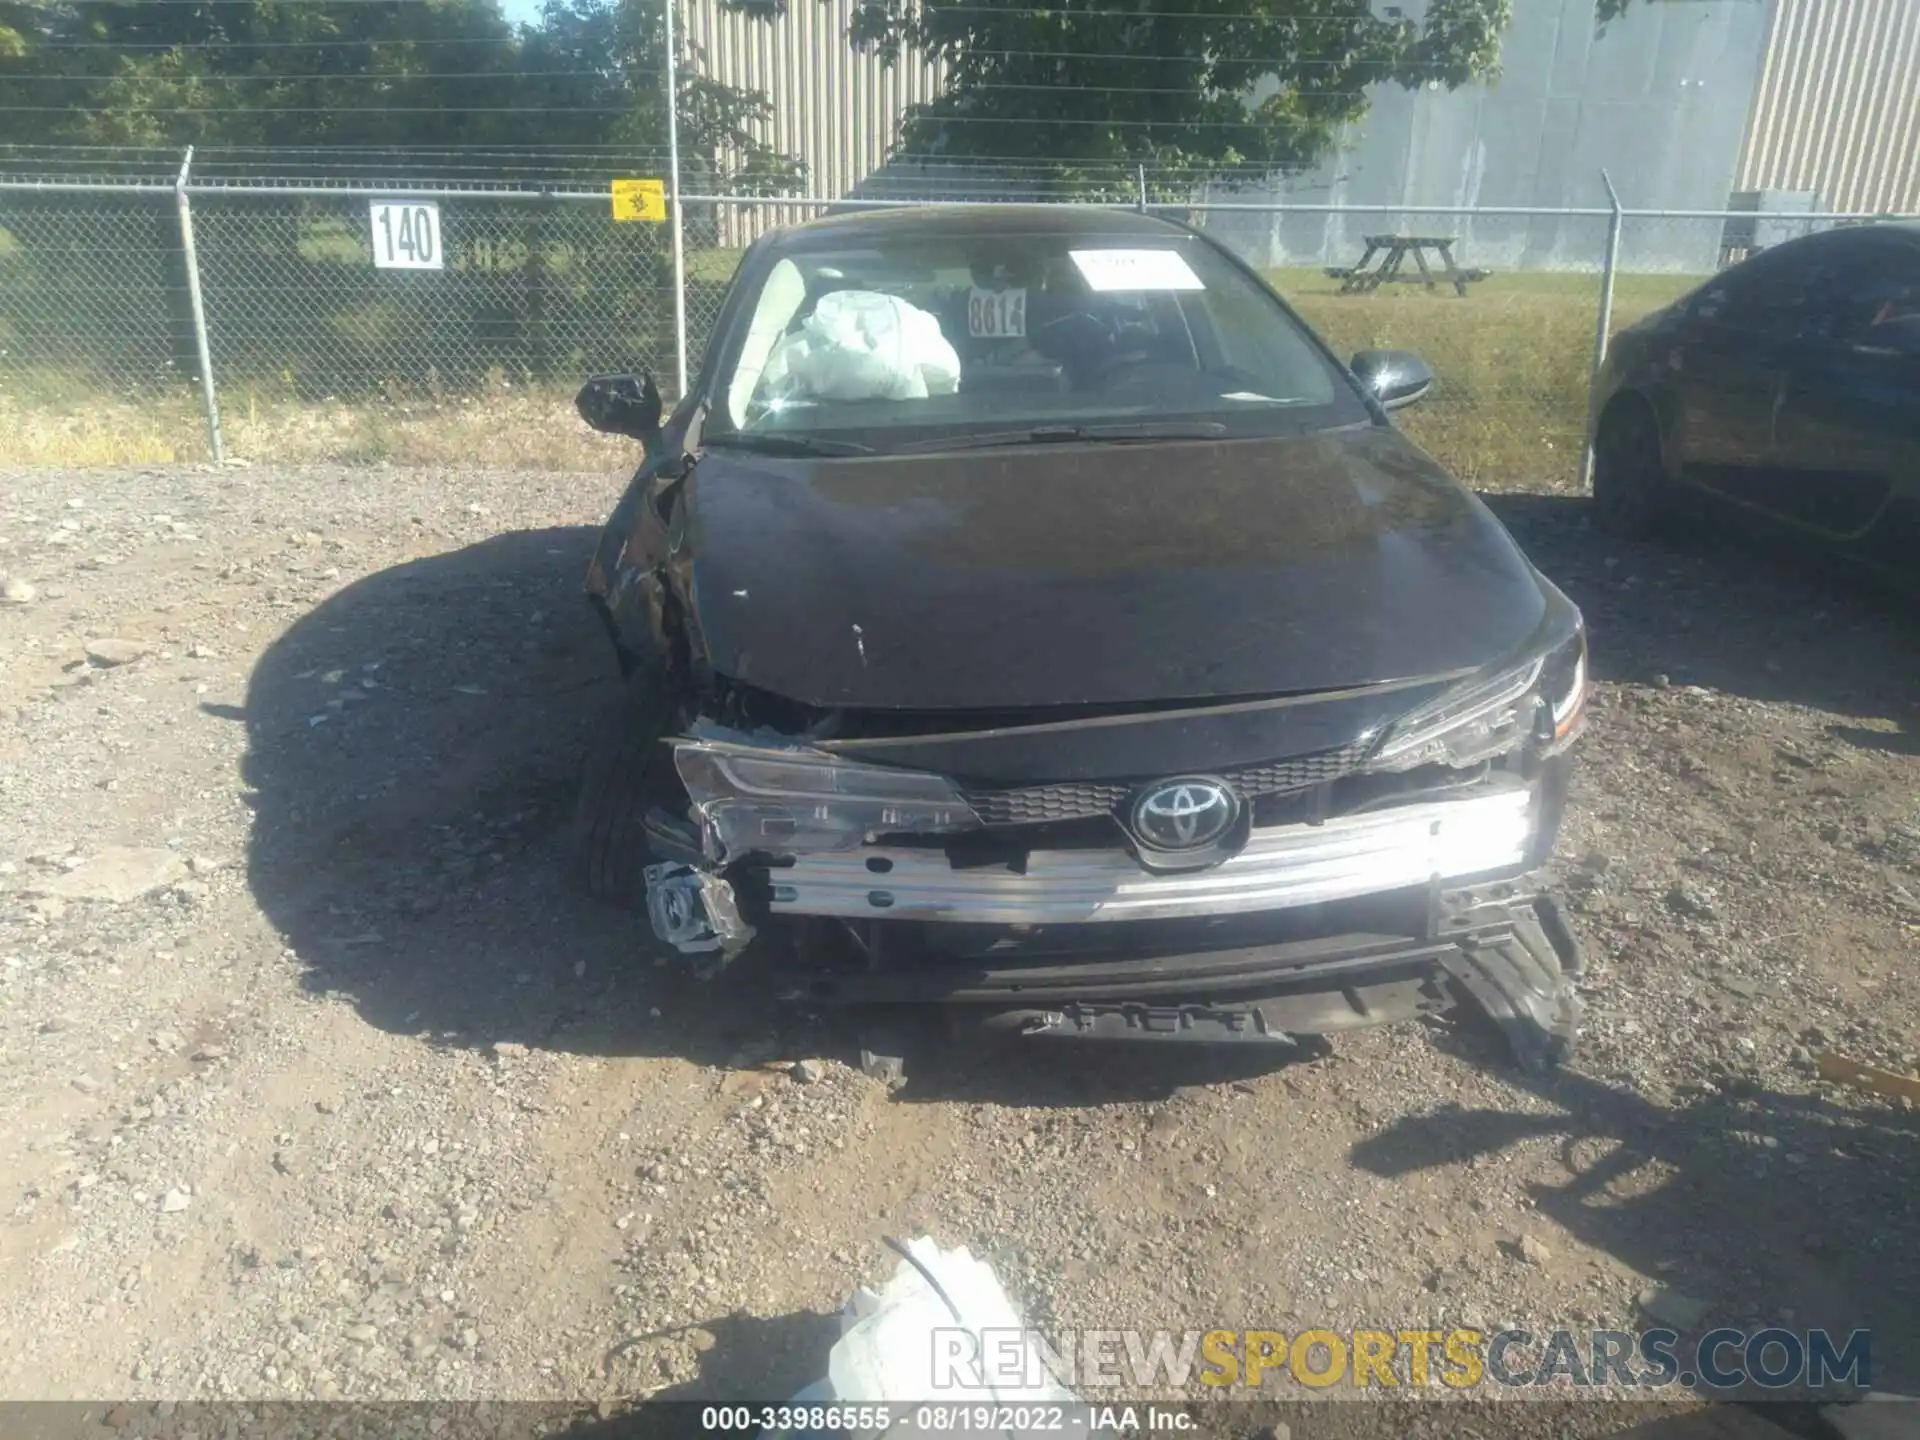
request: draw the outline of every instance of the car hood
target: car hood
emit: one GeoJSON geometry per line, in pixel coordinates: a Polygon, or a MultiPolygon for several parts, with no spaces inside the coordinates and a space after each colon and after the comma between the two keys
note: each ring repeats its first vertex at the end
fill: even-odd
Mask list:
{"type": "Polygon", "coordinates": [[[1393,429],[1369,426],[1305,436],[1143,445],[1044,445],[922,456],[790,461],[709,449],[686,487],[682,561],[697,635],[714,669],[741,681],[812,705],[921,710],[998,710],[1278,695],[1429,676],[1492,662],[1523,643],[1541,621],[1546,601],[1535,573],[1488,510],[1393,429]]]}

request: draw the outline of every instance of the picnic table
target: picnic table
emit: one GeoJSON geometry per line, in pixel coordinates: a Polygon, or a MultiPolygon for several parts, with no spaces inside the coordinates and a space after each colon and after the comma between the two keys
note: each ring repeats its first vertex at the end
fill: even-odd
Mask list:
{"type": "Polygon", "coordinates": [[[1456,264],[1452,252],[1457,237],[1443,236],[1373,235],[1364,237],[1365,251],[1357,266],[1327,268],[1326,275],[1342,281],[1341,293],[1369,293],[1385,283],[1422,283],[1431,292],[1437,285],[1436,269],[1428,264],[1428,252],[1438,255],[1440,275],[1448,280],[1463,298],[1470,283],[1486,278],[1491,272],[1484,269],[1463,269],[1456,264]],[[1418,271],[1417,276],[1402,273],[1409,255],[1418,271]]]}

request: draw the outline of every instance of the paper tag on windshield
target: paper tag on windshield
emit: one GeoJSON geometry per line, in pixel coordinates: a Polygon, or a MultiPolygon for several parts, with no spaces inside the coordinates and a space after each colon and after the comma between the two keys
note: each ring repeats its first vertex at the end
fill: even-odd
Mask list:
{"type": "Polygon", "coordinates": [[[1027,292],[1025,288],[991,289],[973,287],[970,291],[968,311],[969,336],[976,338],[1023,338],[1026,334],[1026,310],[1027,292]]]}
{"type": "Polygon", "coordinates": [[[1070,256],[1091,290],[1098,292],[1153,291],[1197,291],[1206,288],[1180,252],[1167,249],[1101,249],[1069,251],[1070,256]]]}

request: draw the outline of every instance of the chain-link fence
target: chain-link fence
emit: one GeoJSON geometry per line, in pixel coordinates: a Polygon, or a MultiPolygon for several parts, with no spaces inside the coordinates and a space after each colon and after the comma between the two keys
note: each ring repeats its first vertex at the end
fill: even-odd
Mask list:
{"type": "Polygon", "coordinates": [[[610,223],[606,198],[498,198],[481,193],[440,197],[437,204],[438,269],[376,268],[368,199],[360,196],[255,194],[229,191],[195,196],[193,214],[213,369],[221,384],[277,385],[303,398],[387,396],[469,389],[493,377],[520,383],[571,379],[590,369],[631,366],[673,370],[673,264],[660,226],[610,223]]]}
{"type": "Polygon", "coordinates": [[[168,189],[111,193],[0,193],[0,376],[60,392],[140,389],[160,385],[183,385],[195,372],[195,344],[175,197],[168,189]]]}
{"type": "MultiPolygon", "coordinates": [[[[1030,182],[942,172],[888,177],[888,186],[834,201],[687,195],[677,265],[673,225],[654,220],[616,221],[608,192],[465,186],[339,187],[216,180],[187,184],[0,181],[0,392],[187,394],[199,371],[186,239],[191,235],[211,369],[221,395],[372,406],[549,384],[557,397],[596,369],[650,368],[670,392],[681,367],[696,372],[727,285],[747,244],[770,229],[826,213],[876,206],[1041,197],[1030,182]],[[432,264],[393,268],[392,206],[433,210],[432,264]],[[676,330],[676,275],[685,318],[684,354],[676,330]]],[[[1405,427],[1463,480],[1487,488],[1577,483],[1602,303],[1615,330],[1676,297],[1729,260],[1835,218],[1649,214],[1607,210],[1403,210],[1294,204],[1185,176],[1139,172],[1101,190],[1205,231],[1264,273],[1341,354],[1386,347],[1419,351],[1440,377],[1432,398],[1403,416],[1405,427]]]]}

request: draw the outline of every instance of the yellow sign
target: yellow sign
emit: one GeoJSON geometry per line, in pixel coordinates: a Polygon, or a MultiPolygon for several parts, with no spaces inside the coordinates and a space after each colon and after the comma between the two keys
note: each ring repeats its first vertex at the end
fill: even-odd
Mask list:
{"type": "Polygon", "coordinates": [[[614,179],[611,185],[612,217],[616,222],[635,221],[661,222],[667,219],[665,181],[655,178],[614,179]]]}

